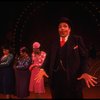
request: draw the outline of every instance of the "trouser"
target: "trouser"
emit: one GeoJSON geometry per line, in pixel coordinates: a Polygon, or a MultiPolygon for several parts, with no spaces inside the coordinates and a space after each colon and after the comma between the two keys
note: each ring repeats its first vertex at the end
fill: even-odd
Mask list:
{"type": "Polygon", "coordinates": [[[65,98],[82,98],[82,89],[79,85],[78,87],[78,84],[73,84],[75,83],[71,84],[70,83],[67,79],[66,72],[64,71],[58,71],[53,73],[53,77],[51,81],[51,94],[53,99],[57,99],[62,98],[62,99],[65,98]]]}

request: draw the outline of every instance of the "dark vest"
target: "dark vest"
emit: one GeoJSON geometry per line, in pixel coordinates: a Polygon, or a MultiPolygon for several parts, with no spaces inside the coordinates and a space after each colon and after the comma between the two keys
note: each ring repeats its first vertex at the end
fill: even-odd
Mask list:
{"type": "Polygon", "coordinates": [[[66,71],[66,66],[67,68],[66,64],[67,66],[66,62],[67,64],[66,60],[67,62],[67,43],[64,43],[66,44],[62,47],[59,47],[56,54],[56,58],[55,61],[56,59],[54,66],[54,70],[55,72],[59,70],[66,71]]]}

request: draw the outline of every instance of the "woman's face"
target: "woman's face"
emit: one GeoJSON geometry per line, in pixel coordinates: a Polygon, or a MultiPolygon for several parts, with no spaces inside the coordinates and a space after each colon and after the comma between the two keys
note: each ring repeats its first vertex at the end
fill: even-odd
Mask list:
{"type": "Polygon", "coordinates": [[[9,54],[9,50],[7,49],[3,49],[3,54],[5,55],[9,54]]]}
{"type": "Polygon", "coordinates": [[[23,53],[24,52],[20,51],[20,55],[23,55],[23,53]]]}
{"type": "Polygon", "coordinates": [[[70,34],[71,29],[69,25],[65,22],[63,22],[59,24],[58,29],[59,34],[61,37],[65,37],[70,34]]]}
{"type": "Polygon", "coordinates": [[[33,48],[33,52],[37,54],[41,53],[40,52],[40,49],[38,48],[33,48]]]}

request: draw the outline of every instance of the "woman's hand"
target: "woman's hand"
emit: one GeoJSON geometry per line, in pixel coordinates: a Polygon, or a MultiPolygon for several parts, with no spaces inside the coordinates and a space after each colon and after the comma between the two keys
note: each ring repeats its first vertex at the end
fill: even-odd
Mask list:
{"type": "Polygon", "coordinates": [[[40,82],[40,81],[44,76],[48,78],[49,77],[44,70],[45,69],[40,69],[39,73],[37,74],[35,79],[33,79],[37,81],[35,82],[40,82]]]}
{"type": "Polygon", "coordinates": [[[29,70],[32,71],[34,65],[32,65],[34,64],[30,65],[29,70]]]}

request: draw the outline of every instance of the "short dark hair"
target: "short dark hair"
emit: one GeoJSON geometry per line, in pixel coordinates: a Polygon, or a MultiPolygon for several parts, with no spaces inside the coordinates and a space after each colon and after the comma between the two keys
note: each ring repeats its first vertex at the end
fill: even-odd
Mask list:
{"type": "Polygon", "coordinates": [[[5,49],[10,51],[11,49],[12,48],[8,45],[4,45],[0,48],[5,49]]]}

